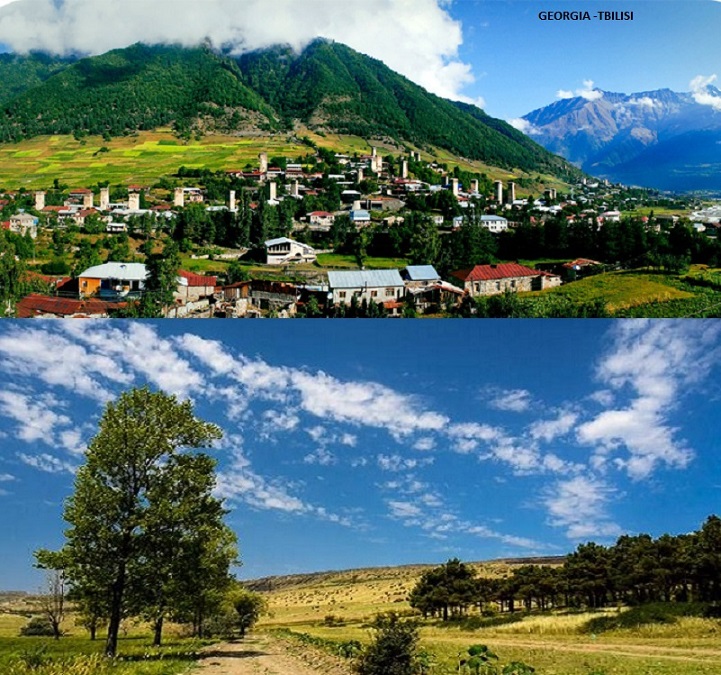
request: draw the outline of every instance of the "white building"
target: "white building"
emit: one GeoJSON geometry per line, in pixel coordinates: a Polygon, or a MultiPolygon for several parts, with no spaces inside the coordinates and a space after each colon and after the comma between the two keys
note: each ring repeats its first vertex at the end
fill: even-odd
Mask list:
{"type": "Polygon", "coordinates": [[[284,237],[269,240],[264,242],[266,249],[266,264],[271,265],[306,262],[314,262],[316,259],[316,253],[312,246],[284,237]]]}
{"type": "Polygon", "coordinates": [[[328,276],[330,292],[333,304],[350,304],[354,296],[359,304],[365,299],[368,302],[387,302],[400,300],[404,294],[404,282],[398,270],[360,270],[358,271],[329,271],[328,276]]]}

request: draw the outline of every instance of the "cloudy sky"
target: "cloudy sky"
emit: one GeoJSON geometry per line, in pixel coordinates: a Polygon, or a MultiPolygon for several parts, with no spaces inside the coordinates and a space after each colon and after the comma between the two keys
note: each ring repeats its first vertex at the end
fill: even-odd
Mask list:
{"type": "Polygon", "coordinates": [[[335,39],[377,58],[437,94],[480,104],[490,115],[512,120],[574,92],[594,89],[632,93],[666,87],[679,91],[691,91],[692,82],[702,82],[718,74],[721,52],[717,31],[721,18],[721,3],[714,0],[555,0],[379,0],[275,0],[270,6],[266,0],[0,0],[0,46],[23,52],[39,48],[57,53],[99,53],[139,41],[196,44],[207,36],[215,45],[233,45],[239,51],[285,42],[299,48],[318,35],[335,39]],[[634,11],[634,21],[599,22],[540,21],[539,10],[597,12],[599,10],[634,11]]]}
{"type": "Polygon", "coordinates": [[[280,573],[445,560],[454,555],[466,560],[567,552],[583,541],[613,542],[621,532],[677,533],[696,529],[718,506],[721,481],[719,418],[721,323],[696,321],[482,321],[400,322],[342,321],[5,322],[0,322],[0,558],[3,562],[0,587],[35,589],[40,582],[31,566],[33,549],[62,545],[62,506],[105,403],[127,388],[146,384],[193,400],[198,416],[221,425],[225,436],[212,451],[219,461],[218,491],[231,510],[228,521],[240,538],[244,578],[280,573]]]}

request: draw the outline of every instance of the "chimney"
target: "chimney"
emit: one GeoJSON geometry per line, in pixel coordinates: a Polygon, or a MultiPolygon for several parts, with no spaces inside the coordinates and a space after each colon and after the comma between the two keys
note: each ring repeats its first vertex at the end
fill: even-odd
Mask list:
{"type": "Polygon", "coordinates": [[[109,187],[102,187],[100,190],[100,202],[99,207],[101,211],[107,211],[109,208],[110,200],[109,191],[109,187]]]}
{"type": "Polygon", "coordinates": [[[459,193],[459,182],[457,178],[453,178],[451,182],[452,190],[453,195],[457,197],[459,193]]]}
{"type": "Polygon", "coordinates": [[[236,194],[235,190],[230,190],[229,195],[229,210],[234,212],[237,210],[236,207],[236,194]]]}
{"type": "Polygon", "coordinates": [[[174,189],[174,206],[179,207],[184,207],[184,189],[181,187],[179,187],[174,189]]]}
{"type": "Polygon", "coordinates": [[[276,201],[277,191],[276,181],[271,181],[269,184],[269,200],[272,201],[276,201]]]}
{"type": "Polygon", "coordinates": [[[268,169],[268,156],[266,152],[262,152],[258,155],[259,161],[259,169],[261,173],[266,173],[268,169]]]}
{"type": "Polygon", "coordinates": [[[140,209],[140,194],[137,192],[130,192],[128,198],[128,210],[132,211],[136,211],[140,209]]]}
{"type": "Polygon", "coordinates": [[[35,209],[40,212],[45,206],[45,197],[46,193],[43,191],[36,191],[34,196],[35,198],[35,209]]]}
{"type": "Polygon", "coordinates": [[[83,208],[88,209],[93,208],[93,200],[94,194],[90,191],[83,194],[83,208]]]}
{"type": "Polygon", "coordinates": [[[408,178],[408,161],[405,159],[403,159],[401,165],[401,176],[404,180],[408,178]]]}

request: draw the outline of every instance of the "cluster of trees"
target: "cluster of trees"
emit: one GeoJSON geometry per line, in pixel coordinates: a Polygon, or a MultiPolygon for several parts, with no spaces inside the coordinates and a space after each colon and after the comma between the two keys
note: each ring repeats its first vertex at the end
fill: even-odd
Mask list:
{"type": "Polygon", "coordinates": [[[515,611],[519,603],[528,610],[533,608],[544,609],[562,606],[595,608],[622,603],[631,605],[652,602],[693,602],[721,603],[721,518],[711,515],[699,530],[693,533],[674,536],[667,534],[655,539],[646,534],[621,536],[614,545],[606,547],[592,542],[580,545],[569,555],[561,566],[523,565],[504,578],[479,577],[474,568],[455,559],[424,573],[410,595],[410,604],[425,616],[434,616],[447,620],[465,616],[471,607],[482,608],[490,602],[497,603],[501,610],[515,611]]]}
{"type": "Polygon", "coordinates": [[[221,501],[212,494],[215,486],[215,460],[205,453],[191,451],[209,445],[222,436],[219,427],[196,418],[190,402],[146,388],[132,389],[106,405],[95,437],[89,443],[85,461],[76,474],[74,493],[66,503],[64,518],[69,525],[64,546],[59,551],[37,550],[37,565],[61,577],[92,635],[100,625],[107,623],[106,655],[116,655],[120,623],[127,616],[141,616],[153,625],[155,643],[160,645],[165,618],[192,624],[194,634],[202,636],[207,619],[221,606],[233,580],[228,569],[238,559],[236,536],[224,522],[225,511],[221,501]]]}

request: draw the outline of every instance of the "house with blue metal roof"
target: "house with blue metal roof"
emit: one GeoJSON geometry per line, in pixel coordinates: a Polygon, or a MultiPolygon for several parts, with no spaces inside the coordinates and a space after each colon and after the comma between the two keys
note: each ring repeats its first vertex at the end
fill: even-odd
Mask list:
{"type": "Polygon", "coordinates": [[[360,303],[364,299],[368,302],[384,303],[398,301],[402,299],[405,293],[404,282],[398,270],[360,270],[356,271],[328,271],[329,291],[333,304],[350,304],[353,297],[360,303]]]}

